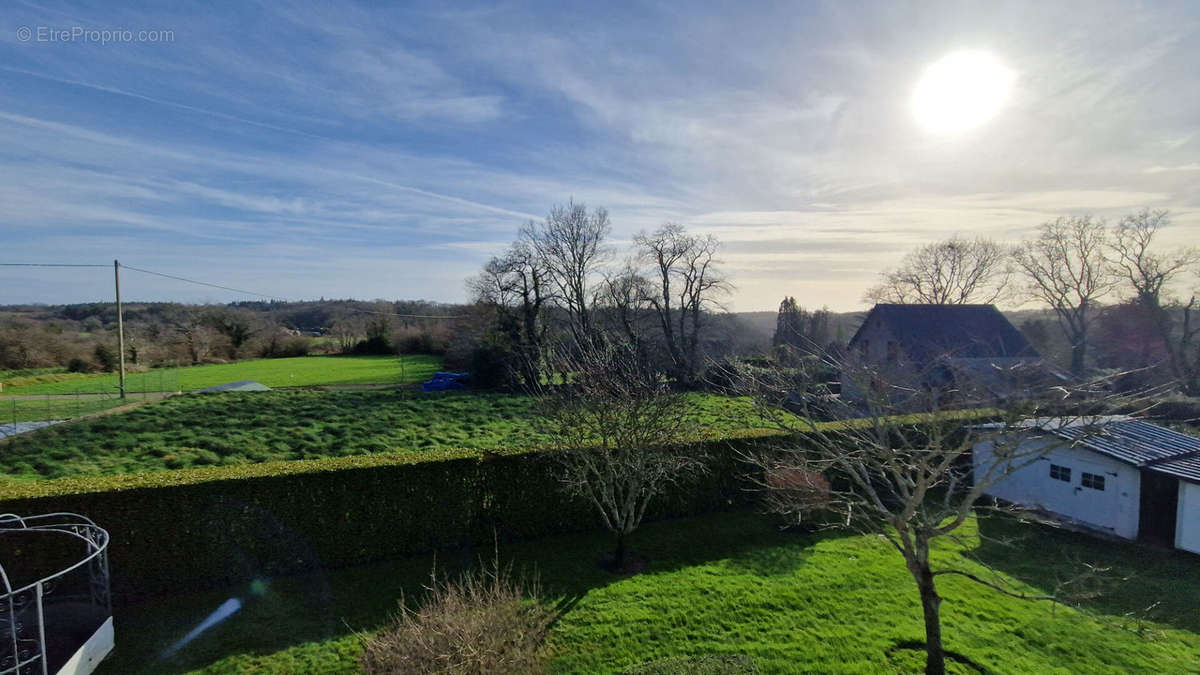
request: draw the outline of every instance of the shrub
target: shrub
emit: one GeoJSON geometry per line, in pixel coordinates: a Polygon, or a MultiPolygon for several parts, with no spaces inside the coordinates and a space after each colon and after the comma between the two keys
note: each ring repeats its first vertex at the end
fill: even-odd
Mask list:
{"type": "Polygon", "coordinates": [[[93,356],[96,362],[102,370],[110,372],[116,370],[118,363],[118,359],[114,349],[105,343],[101,343],[96,345],[93,351],[93,356]]]}
{"type": "Polygon", "coordinates": [[[74,373],[87,373],[92,371],[92,365],[83,359],[77,357],[69,360],[67,364],[67,372],[74,373]]]}
{"type": "Polygon", "coordinates": [[[396,350],[386,336],[373,336],[360,341],[352,348],[352,353],[359,355],[386,355],[395,354],[396,350]]]}
{"type": "Polygon", "coordinates": [[[438,330],[434,328],[413,328],[405,327],[396,332],[392,339],[392,344],[396,352],[400,354],[420,354],[445,355],[446,349],[445,330],[438,330]]]}
{"type": "Polygon", "coordinates": [[[368,674],[413,673],[510,673],[519,674],[544,672],[548,661],[545,639],[556,616],[554,611],[543,603],[537,582],[526,583],[511,574],[511,570],[493,563],[453,580],[439,580],[434,573],[427,597],[419,609],[409,609],[401,600],[401,612],[394,622],[367,641],[360,663],[368,674]]]}

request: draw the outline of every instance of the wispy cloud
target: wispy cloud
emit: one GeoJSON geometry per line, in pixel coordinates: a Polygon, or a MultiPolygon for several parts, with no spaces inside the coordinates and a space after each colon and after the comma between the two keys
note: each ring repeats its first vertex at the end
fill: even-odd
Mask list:
{"type": "MultiPolygon", "coordinates": [[[[1112,218],[1141,206],[1172,209],[1174,222],[1163,241],[1188,243],[1199,231],[1200,92],[1193,69],[1200,56],[1200,9],[1184,4],[1129,8],[1122,3],[874,3],[850,9],[842,3],[562,8],[548,3],[487,8],[229,3],[201,11],[56,2],[14,2],[0,31],[0,201],[0,248],[58,260],[131,255],[148,267],[168,268],[288,295],[462,299],[462,280],[511,238],[521,223],[570,198],[609,208],[618,241],[670,219],[722,238],[728,272],[738,286],[735,309],[771,308],[784,293],[807,303],[853,308],[877,273],[912,246],[956,232],[1012,240],[1059,214],[1089,212],[1112,218]],[[908,116],[908,94],[923,66],[951,49],[990,48],[1018,74],[1013,97],[992,123],[955,139],[925,136],[908,116]],[[19,25],[171,29],[175,40],[164,44],[22,43],[13,36],[19,25]]],[[[78,287],[3,273],[0,302],[71,300],[78,287]]],[[[198,297],[183,289],[146,286],[154,297],[198,297]]]]}

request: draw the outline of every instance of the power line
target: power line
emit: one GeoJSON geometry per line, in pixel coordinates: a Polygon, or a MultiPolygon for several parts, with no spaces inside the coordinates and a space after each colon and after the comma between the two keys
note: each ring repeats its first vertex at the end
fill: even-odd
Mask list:
{"type": "MultiPolygon", "coordinates": [[[[303,301],[294,300],[257,292],[183,277],[131,266],[118,262],[119,267],[124,269],[198,285],[254,296],[281,302],[298,304],[303,301]]],[[[393,316],[402,318],[425,319],[454,319],[463,318],[463,315],[430,315],[408,314],[361,309],[353,307],[345,307],[349,311],[375,315],[393,316]]],[[[106,268],[110,265],[84,264],[28,263],[0,263],[0,266],[17,267],[53,267],[106,268]]]]}
{"type": "Polygon", "coordinates": [[[257,296],[273,300],[277,300],[286,302],[287,300],[283,298],[241,289],[186,278],[148,270],[130,266],[124,264],[120,264],[121,268],[127,269],[143,273],[176,280],[194,284],[206,286],[234,292],[257,296]]]}
{"type": "Polygon", "coordinates": [[[98,264],[67,264],[45,263],[0,263],[0,266],[11,267],[55,267],[78,268],[106,268],[110,265],[98,264]]]}
{"type": "MultiPolygon", "coordinates": [[[[121,268],[189,283],[240,293],[257,296],[271,300],[289,303],[299,303],[299,301],[237,288],[201,281],[120,264],[121,268]]],[[[407,314],[369,310],[352,307],[347,307],[348,311],[377,315],[395,316],[403,318],[426,319],[453,319],[462,318],[462,315],[429,315],[407,314]]]]}

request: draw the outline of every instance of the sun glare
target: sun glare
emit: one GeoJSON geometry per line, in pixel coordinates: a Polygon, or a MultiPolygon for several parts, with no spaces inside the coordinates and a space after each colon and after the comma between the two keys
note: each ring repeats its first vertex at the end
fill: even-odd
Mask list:
{"type": "Polygon", "coordinates": [[[914,90],[911,101],[912,113],[920,125],[932,133],[948,135],[956,134],[978,127],[993,117],[1003,105],[1015,79],[1015,73],[988,52],[978,51],[957,51],[949,54],[927,67],[914,90]]]}

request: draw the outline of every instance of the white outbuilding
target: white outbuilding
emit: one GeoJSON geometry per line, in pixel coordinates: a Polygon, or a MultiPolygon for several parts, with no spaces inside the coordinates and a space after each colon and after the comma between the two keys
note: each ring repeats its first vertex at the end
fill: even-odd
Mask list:
{"type": "MultiPolygon", "coordinates": [[[[1068,521],[1128,539],[1134,539],[1200,553],[1200,438],[1125,416],[1083,421],[1046,420],[1032,421],[1022,430],[1012,432],[1029,436],[1018,446],[1015,455],[1037,460],[1014,462],[1012,472],[986,489],[986,493],[996,498],[1053,513],[1068,521]]],[[[973,450],[976,481],[996,462],[994,441],[978,443],[973,450]]]]}

